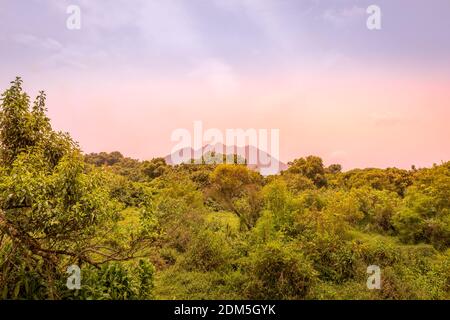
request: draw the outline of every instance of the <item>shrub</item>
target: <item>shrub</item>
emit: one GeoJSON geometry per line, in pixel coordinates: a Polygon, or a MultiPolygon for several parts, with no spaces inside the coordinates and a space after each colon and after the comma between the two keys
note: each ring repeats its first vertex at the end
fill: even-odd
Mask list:
{"type": "Polygon", "coordinates": [[[209,230],[205,230],[196,235],[190,244],[182,262],[182,266],[187,270],[193,270],[205,272],[216,270],[223,268],[225,268],[228,263],[231,256],[231,249],[223,236],[220,232],[215,233],[209,230]]]}
{"type": "Polygon", "coordinates": [[[306,297],[311,287],[316,280],[317,274],[312,265],[311,261],[301,252],[297,249],[275,241],[259,247],[251,254],[248,268],[249,282],[245,291],[248,298],[253,299],[302,299],[306,297]]]}

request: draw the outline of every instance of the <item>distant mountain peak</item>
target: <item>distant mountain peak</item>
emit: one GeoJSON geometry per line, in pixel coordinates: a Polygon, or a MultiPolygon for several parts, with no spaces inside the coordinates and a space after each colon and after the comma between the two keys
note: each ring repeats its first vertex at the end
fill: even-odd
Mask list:
{"type": "Polygon", "coordinates": [[[226,145],[219,143],[214,145],[207,144],[196,150],[191,147],[182,148],[168,155],[164,158],[167,164],[174,165],[185,163],[190,163],[194,162],[193,165],[202,163],[206,159],[211,161],[211,163],[220,163],[225,162],[221,156],[225,155],[227,160],[231,156],[236,156],[241,159],[242,164],[246,164],[248,168],[259,172],[263,175],[268,175],[277,174],[282,171],[287,169],[288,166],[284,163],[270,155],[269,153],[258,148],[252,145],[239,146],[235,145],[226,145]]]}

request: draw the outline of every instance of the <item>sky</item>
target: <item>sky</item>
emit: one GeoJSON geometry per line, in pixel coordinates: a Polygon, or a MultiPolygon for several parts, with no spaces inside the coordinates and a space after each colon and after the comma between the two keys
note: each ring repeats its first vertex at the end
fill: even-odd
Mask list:
{"type": "Polygon", "coordinates": [[[360,167],[421,167],[450,160],[450,0],[359,0],[26,0],[0,0],[0,91],[4,91],[16,76],[22,76],[26,90],[33,97],[41,90],[46,90],[48,112],[55,129],[69,132],[85,152],[118,151],[133,158],[148,159],[169,154],[176,142],[171,141],[171,133],[180,127],[193,131],[194,121],[202,121],[204,129],[280,129],[280,159],[285,162],[311,154],[321,156],[326,164],[341,163],[345,169],[360,167]],[[81,29],[72,31],[66,27],[68,5],[78,5],[81,11],[81,29]],[[369,16],[365,9],[376,4],[381,10],[381,30],[369,30],[365,24],[369,16]]]}

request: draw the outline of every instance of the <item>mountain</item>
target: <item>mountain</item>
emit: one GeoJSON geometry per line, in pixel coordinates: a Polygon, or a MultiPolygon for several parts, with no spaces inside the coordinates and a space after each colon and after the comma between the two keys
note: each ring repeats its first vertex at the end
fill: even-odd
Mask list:
{"type": "Polygon", "coordinates": [[[171,165],[175,165],[183,163],[190,163],[194,160],[203,158],[206,163],[219,163],[224,162],[222,155],[227,155],[227,159],[233,160],[233,155],[237,155],[241,161],[240,163],[246,164],[248,168],[259,172],[264,176],[276,174],[288,168],[286,164],[275,158],[266,152],[254,146],[250,146],[248,145],[244,147],[232,146],[226,146],[222,144],[213,145],[206,145],[201,148],[196,150],[190,147],[183,148],[168,155],[164,158],[167,164],[171,165]]]}

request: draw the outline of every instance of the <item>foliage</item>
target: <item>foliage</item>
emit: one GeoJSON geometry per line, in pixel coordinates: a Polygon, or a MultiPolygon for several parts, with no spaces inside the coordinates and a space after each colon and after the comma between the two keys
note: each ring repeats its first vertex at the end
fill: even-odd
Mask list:
{"type": "Polygon", "coordinates": [[[246,292],[247,297],[253,299],[300,299],[305,298],[316,280],[317,273],[309,259],[301,252],[292,247],[279,242],[269,242],[269,243],[256,249],[250,256],[249,261],[248,271],[250,275],[247,285],[246,292]]]}
{"type": "Polygon", "coordinates": [[[300,158],[288,163],[289,167],[287,173],[299,174],[311,180],[318,187],[327,186],[327,180],[325,176],[325,170],[322,159],[318,157],[314,156],[309,156],[305,158],[300,158]]]}
{"type": "Polygon", "coordinates": [[[2,96],[0,119],[0,153],[2,157],[0,183],[0,266],[1,275],[0,284],[3,298],[61,298],[63,294],[58,285],[63,276],[68,265],[76,263],[80,265],[86,264],[101,269],[103,264],[110,261],[129,260],[150,242],[138,237],[124,246],[110,243],[119,220],[118,212],[120,205],[110,197],[102,171],[88,168],[76,144],[65,134],[54,132],[45,113],[45,95],[41,92],[31,109],[29,105],[29,98],[22,90],[22,81],[18,78],[2,96]]]}
{"type": "Polygon", "coordinates": [[[295,159],[282,174],[264,177],[241,163],[236,155],[210,154],[221,158],[232,157],[232,163],[222,164],[203,158],[199,164],[168,165],[162,157],[144,161],[123,156],[119,151],[84,154],[68,134],[54,131],[46,114],[45,94],[41,91],[33,104],[23,90],[21,78],[17,78],[3,94],[0,112],[0,296],[4,299],[310,299],[450,299],[450,162],[412,170],[367,168],[343,171],[339,163],[325,166],[319,157],[313,156],[295,159]],[[366,285],[368,265],[381,267],[381,290],[369,290],[366,285]],[[78,265],[81,270],[81,288],[73,291],[67,287],[67,266],[78,265]]]}
{"type": "Polygon", "coordinates": [[[262,179],[261,175],[249,169],[243,165],[238,165],[222,164],[215,168],[210,177],[211,185],[208,191],[208,195],[218,202],[226,210],[232,211],[239,217],[243,227],[250,229],[254,226],[259,216],[261,207],[260,194],[262,179]]]}

